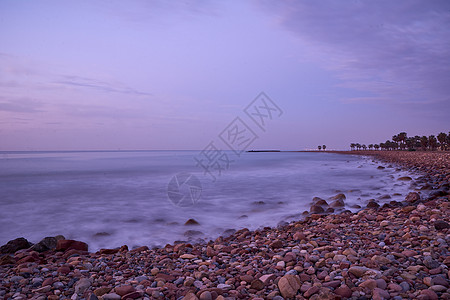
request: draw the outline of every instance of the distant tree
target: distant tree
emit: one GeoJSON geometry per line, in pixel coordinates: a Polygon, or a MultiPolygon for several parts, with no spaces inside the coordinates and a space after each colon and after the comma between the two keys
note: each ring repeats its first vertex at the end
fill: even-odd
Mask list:
{"type": "Polygon", "coordinates": [[[428,138],[429,147],[430,147],[433,152],[436,149],[437,145],[437,140],[435,136],[434,135],[430,135],[428,138]]]}
{"type": "Polygon", "coordinates": [[[367,148],[367,147],[364,143],[362,146],[363,150],[366,150],[367,148]]]}
{"type": "Polygon", "coordinates": [[[421,143],[422,150],[426,151],[428,146],[428,138],[426,136],[422,136],[420,139],[420,143],[421,143]]]}
{"type": "Polygon", "coordinates": [[[322,148],[325,152],[326,148],[326,145],[322,145],[322,148]]]}
{"type": "Polygon", "coordinates": [[[362,149],[361,148],[361,144],[357,143],[356,144],[357,151],[358,150],[362,149]]]}
{"type": "Polygon", "coordinates": [[[373,144],[369,144],[368,147],[370,151],[374,146],[373,144]]]}
{"type": "Polygon", "coordinates": [[[413,148],[418,149],[421,147],[421,137],[417,135],[415,136],[414,137],[414,144],[413,148]]]}
{"type": "Polygon", "coordinates": [[[319,151],[323,148],[319,145],[318,148],[319,151]]]}
{"type": "Polygon", "coordinates": [[[407,134],[406,132],[402,132],[397,135],[398,140],[400,143],[400,149],[402,149],[402,150],[406,148],[406,144],[407,134]]]}
{"type": "Polygon", "coordinates": [[[353,151],[355,149],[356,145],[355,143],[351,143],[350,146],[351,150],[353,151]]]}
{"type": "Polygon", "coordinates": [[[380,143],[379,145],[382,150],[386,150],[386,146],[385,143],[380,143]]]}
{"type": "Polygon", "coordinates": [[[377,144],[372,145],[374,146],[375,150],[377,150],[381,147],[379,146],[381,145],[377,144]]]}
{"type": "Polygon", "coordinates": [[[393,137],[392,135],[392,139],[393,143],[391,144],[394,149],[398,147],[399,139],[398,135],[394,135],[393,137]]]}
{"type": "Polygon", "coordinates": [[[443,132],[442,132],[438,134],[437,138],[440,143],[441,150],[446,150],[447,146],[447,142],[446,144],[447,139],[447,135],[443,132]]]}

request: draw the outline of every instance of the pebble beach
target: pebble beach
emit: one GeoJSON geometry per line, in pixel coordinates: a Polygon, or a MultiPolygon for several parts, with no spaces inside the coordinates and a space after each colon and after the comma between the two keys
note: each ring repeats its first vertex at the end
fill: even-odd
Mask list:
{"type": "Polygon", "coordinates": [[[449,197],[450,175],[450,152],[368,151],[347,151],[338,153],[372,156],[374,160],[386,162],[394,167],[420,174],[419,178],[410,183],[415,190],[406,195],[403,202],[392,201],[381,205],[374,200],[357,212],[344,211],[336,214],[328,214],[345,202],[345,194],[338,194],[332,199],[314,198],[310,213],[303,219],[278,227],[255,230],[241,229],[230,236],[199,244],[177,243],[150,250],[146,245],[130,250],[126,245],[115,249],[105,249],[92,253],[83,241],[66,240],[63,236],[47,237],[33,245],[23,238],[12,240],[0,248],[0,297],[4,299],[106,299],[199,299],[203,300],[248,299],[450,299],[450,259],[449,255],[450,233],[450,212],[449,197]]]}

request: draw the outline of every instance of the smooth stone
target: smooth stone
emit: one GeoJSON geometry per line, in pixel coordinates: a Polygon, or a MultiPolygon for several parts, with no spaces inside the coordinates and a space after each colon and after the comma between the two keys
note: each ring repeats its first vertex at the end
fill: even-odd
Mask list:
{"type": "Polygon", "coordinates": [[[300,288],[301,283],[299,277],[295,275],[285,275],[278,280],[278,285],[280,292],[284,298],[291,298],[295,296],[300,288]]]}

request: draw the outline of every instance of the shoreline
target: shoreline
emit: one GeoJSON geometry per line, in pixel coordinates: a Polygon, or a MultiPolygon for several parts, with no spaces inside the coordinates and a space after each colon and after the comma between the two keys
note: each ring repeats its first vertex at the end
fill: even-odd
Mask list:
{"type": "Polygon", "coordinates": [[[423,190],[431,191],[428,199],[420,199],[420,193],[410,193],[403,203],[363,209],[356,213],[347,212],[330,215],[312,214],[304,220],[293,222],[285,226],[251,231],[243,229],[226,238],[221,237],[206,244],[177,244],[151,250],[145,246],[128,251],[123,245],[120,249],[104,249],[92,254],[87,252],[87,245],[81,242],[55,241],[57,249],[41,252],[20,249],[13,255],[1,256],[0,278],[5,284],[0,289],[0,298],[24,299],[30,294],[42,295],[49,299],[82,298],[96,299],[159,298],[177,299],[183,296],[187,299],[239,299],[258,298],[271,299],[310,298],[323,299],[367,297],[377,299],[389,298],[450,299],[448,246],[450,242],[448,193],[450,180],[449,166],[450,152],[362,151],[326,151],[319,152],[370,156],[382,161],[398,165],[407,170],[424,173],[421,180],[423,190]]]}

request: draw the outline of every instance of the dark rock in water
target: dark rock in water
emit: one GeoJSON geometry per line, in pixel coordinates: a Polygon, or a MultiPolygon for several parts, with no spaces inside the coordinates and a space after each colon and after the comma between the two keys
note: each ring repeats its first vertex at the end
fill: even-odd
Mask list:
{"type": "Polygon", "coordinates": [[[445,229],[450,228],[450,226],[447,222],[440,220],[438,220],[434,222],[435,229],[437,230],[441,230],[445,229]]]}
{"type": "Polygon", "coordinates": [[[230,236],[236,232],[236,230],[234,229],[228,229],[223,232],[223,236],[226,237],[230,236]]]}
{"type": "Polygon", "coordinates": [[[24,249],[26,249],[32,246],[33,245],[24,238],[22,237],[10,241],[6,244],[0,247],[0,253],[4,253],[5,254],[10,253],[14,253],[19,250],[24,249]]]}
{"type": "Polygon", "coordinates": [[[80,241],[72,240],[58,240],[57,243],[56,247],[56,251],[78,250],[81,251],[88,251],[88,245],[85,243],[80,241]]]}
{"type": "Polygon", "coordinates": [[[184,236],[189,237],[197,236],[202,235],[204,234],[200,231],[192,230],[187,230],[184,234],[184,236]]]}
{"type": "Polygon", "coordinates": [[[328,214],[331,214],[335,212],[334,208],[330,207],[328,207],[325,212],[328,214]]]}
{"type": "Polygon", "coordinates": [[[410,192],[405,198],[405,201],[408,202],[412,203],[417,201],[420,200],[420,195],[418,193],[414,192],[410,192]]]}
{"type": "Polygon", "coordinates": [[[317,205],[312,205],[310,208],[310,212],[314,214],[324,213],[325,211],[321,206],[317,205]]]}
{"type": "Polygon", "coordinates": [[[337,208],[346,206],[345,205],[345,204],[343,200],[344,199],[340,199],[333,201],[330,205],[330,207],[337,208]]]}
{"type": "Polygon", "coordinates": [[[241,219],[249,218],[248,217],[248,215],[242,215],[238,218],[241,219]]]}
{"type": "Polygon", "coordinates": [[[346,198],[345,194],[341,193],[338,194],[334,196],[329,198],[329,200],[345,200],[346,198]]]}
{"type": "Polygon", "coordinates": [[[191,225],[201,225],[194,219],[190,219],[186,221],[184,225],[188,226],[191,225]]]}
{"type": "Polygon", "coordinates": [[[391,196],[387,194],[383,195],[378,198],[380,200],[391,199],[391,196]]]}
{"type": "Polygon", "coordinates": [[[326,200],[316,197],[313,200],[315,205],[326,206],[328,206],[328,204],[326,200]]]}
{"type": "Polygon", "coordinates": [[[377,169],[385,169],[385,167],[383,166],[378,166],[377,169]]]}
{"type": "Polygon", "coordinates": [[[253,204],[258,205],[263,205],[266,203],[263,201],[254,201],[253,204]]]}
{"type": "Polygon", "coordinates": [[[400,177],[396,180],[403,181],[410,181],[413,179],[411,177],[407,176],[402,176],[404,177],[400,177]]]}
{"type": "Polygon", "coordinates": [[[36,244],[31,247],[30,249],[38,252],[44,252],[49,250],[53,250],[56,248],[58,239],[59,240],[65,240],[65,237],[61,235],[54,237],[46,237],[36,244]]]}
{"type": "Polygon", "coordinates": [[[376,201],[372,199],[372,201],[371,199],[367,205],[367,208],[377,208],[381,206],[376,202],[376,201]]]}

